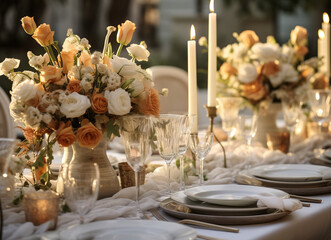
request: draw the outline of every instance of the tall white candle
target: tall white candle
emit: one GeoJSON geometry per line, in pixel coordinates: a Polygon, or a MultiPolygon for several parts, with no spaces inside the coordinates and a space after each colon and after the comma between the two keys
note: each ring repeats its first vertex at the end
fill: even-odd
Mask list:
{"type": "Polygon", "coordinates": [[[325,52],[324,48],[325,44],[324,45],[325,36],[324,31],[320,29],[318,31],[318,59],[322,59],[323,64],[319,66],[319,71],[325,73],[326,71],[325,56],[325,52]]]}
{"type": "Polygon", "coordinates": [[[188,47],[188,82],[189,80],[188,89],[188,105],[189,107],[188,112],[189,116],[196,116],[193,123],[192,132],[195,133],[198,131],[197,110],[198,112],[197,103],[197,77],[196,56],[196,48],[195,33],[195,29],[193,25],[191,27],[191,32],[190,36],[191,40],[189,40],[187,45],[188,47]]]}
{"type": "Polygon", "coordinates": [[[215,12],[214,14],[214,0],[211,0],[210,3],[209,23],[208,36],[208,91],[207,106],[216,106],[216,77],[217,65],[216,67],[217,62],[216,55],[217,33],[217,16],[215,12]]]}
{"type": "Polygon", "coordinates": [[[325,37],[324,41],[325,47],[324,49],[325,53],[325,57],[324,61],[326,66],[326,73],[328,77],[330,77],[331,61],[330,54],[331,49],[330,40],[330,28],[329,17],[327,13],[323,13],[323,17],[322,30],[324,31],[325,37]]]}

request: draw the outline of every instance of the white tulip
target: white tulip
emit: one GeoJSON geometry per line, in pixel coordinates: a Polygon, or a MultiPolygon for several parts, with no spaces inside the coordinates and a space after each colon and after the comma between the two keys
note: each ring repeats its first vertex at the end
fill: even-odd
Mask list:
{"type": "Polygon", "coordinates": [[[133,44],[130,45],[130,46],[126,48],[126,49],[130,55],[136,59],[138,61],[148,61],[148,56],[149,58],[150,53],[143,45],[133,44]]]}

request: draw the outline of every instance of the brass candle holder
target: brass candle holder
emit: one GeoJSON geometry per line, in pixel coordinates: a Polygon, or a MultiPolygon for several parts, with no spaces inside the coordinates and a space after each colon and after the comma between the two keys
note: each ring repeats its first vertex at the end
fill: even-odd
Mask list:
{"type": "MultiPolygon", "coordinates": [[[[210,106],[204,105],[207,111],[207,117],[208,117],[210,122],[209,125],[209,131],[212,132],[213,132],[214,119],[217,115],[217,108],[214,106],[210,106]]],[[[221,142],[214,133],[214,136],[217,142],[218,142],[222,149],[223,153],[224,164],[224,168],[227,168],[227,161],[225,149],[221,142]]]]}

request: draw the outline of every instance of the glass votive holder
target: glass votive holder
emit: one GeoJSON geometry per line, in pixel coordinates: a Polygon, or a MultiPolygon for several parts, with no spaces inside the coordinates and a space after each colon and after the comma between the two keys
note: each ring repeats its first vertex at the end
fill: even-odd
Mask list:
{"type": "Polygon", "coordinates": [[[59,203],[59,198],[57,194],[53,192],[49,191],[41,192],[30,192],[25,194],[23,198],[23,205],[26,217],[26,221],[31,222],[36,226],[40,225],[48,221],[51,221],[49,228],[50,231],[56,229],[57,221],[58,217],[59,203]]]}
{"type": "Polygon", "coordinates": [[[269,150],[279,150],[283,152],[283,153],[287,153],[289,152],[290,144],[290,133],[287,131],[279,131],[277,132],[268,132],[267,135],[267,145],[269,150]]]}
{"type": "MultiPolygon", "coordinates": [[[[120,176],[122,190],[124,188],[135,186],[135,174],[133,170],[128,164],[127,162],[122,162],[118,164],[119,174],[120,176]]],[[[138,173],[139,185],[143,185],[145,182],[145,168],[143,168],[143,170],[138,173]]]]}

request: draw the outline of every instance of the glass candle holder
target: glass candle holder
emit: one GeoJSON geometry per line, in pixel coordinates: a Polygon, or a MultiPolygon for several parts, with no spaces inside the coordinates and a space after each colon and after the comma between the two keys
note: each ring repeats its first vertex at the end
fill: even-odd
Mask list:
{"type": "Polygon", "coordinates": [[[47,191],[45,192],[30,192],[24,195],[23,200],[23,205],[26,217],[26,221],[31,222],[37,226],[42,224],[48,221],[52,221],[48,229],[52,230],[56,229],[57,221],[58,217],[59,203],[59,198],[57,194],[53,192],[47,191]]]}
{"type": "MultiPolygon", "coordinates": [[[[122,162],[118,164],[119,171],[121,183],[122,190],[124,188],[135,186],[135,175],[133,170],[129,165],[127,162],[122,162]]],[[[143,185],[145,182],[145,168],[144,168],[138,173],[139,179],[139,185],[143,185]]]]}
{"type": "Polygon", "coordinates": [[[287,153],[289,152],[290,144],[290,133],[287,131],[281,131],[277,132],[268,132],[267,135],[267,143],[268,149],[273,151],[278,150],[282,151],[283,153],[287,153]]]}

